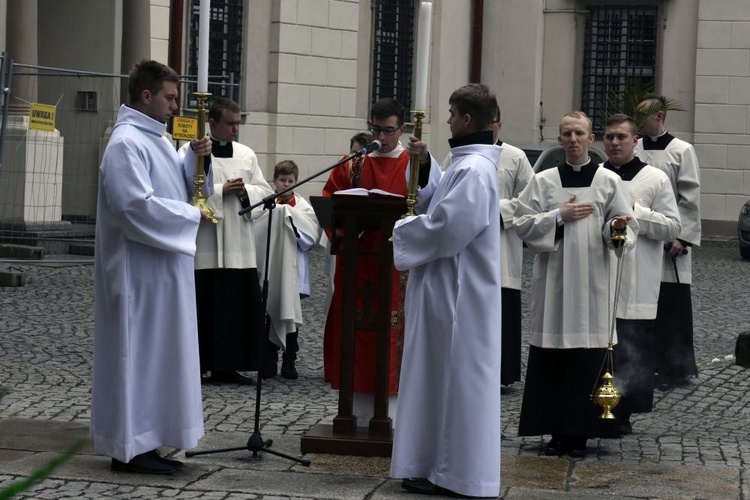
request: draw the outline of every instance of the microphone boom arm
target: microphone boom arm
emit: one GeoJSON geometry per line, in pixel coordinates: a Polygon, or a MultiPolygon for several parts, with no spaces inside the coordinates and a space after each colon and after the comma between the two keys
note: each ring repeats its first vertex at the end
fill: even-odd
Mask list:
{"type": "Polygon", "coordinates": [[[275,200],[280,196],[286,193],[294,190],[298,187],[343,164],[359,156],[369,153],[368,146],[357,152],[345,157],[336,163],[312,175],[277,193],[273,193],[265,197],[259,202],[244,208],[238,212],[239,215],[243,215],[260,206],[266,207],[270,205],[275,204],[275,200]]]}

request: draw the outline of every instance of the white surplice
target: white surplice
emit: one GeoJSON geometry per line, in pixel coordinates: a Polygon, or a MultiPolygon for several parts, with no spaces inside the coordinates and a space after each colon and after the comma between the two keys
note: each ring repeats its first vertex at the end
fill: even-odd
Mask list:
{"type": "MultiPolygon", "coordinates": [[[[677,202],[682,228],[678,238],[697,248],[701,242],[700,193],[700,169],[696,153],[692,145],[666,133],[661,136],[652,138],[648,137],[639,139],[635,151],[636,156],[646,163],[661,170],[668,176],[677,202]]],[[[678,256],[674,261],[663,251],[663,262],[662,282],[692,284],[692,252],[689,248],[687,255],[678,256]],[[674,274],[676,265],[678,275],[674,274]]]]}
{"type": "MultiPolygon", "coordinates": [[[[242,177],[250,205],[255,204],[274,192],[265,180],[260,169],[256,155],[252,149],[237,142],[232,142],[232,158],[211,158],[214,178],[214,194],[208,197],[208,204],[213,210],[218,223],[202,220],[198,234],[195,269],[247,269],[259,267],[256,261],[256,248],[255,239],[258,237],[253,228],[253,221],[262,215],[263,209],[259,207],[241,217],[237,213],[243,208],[237,195],[223,196],[223,185],[229,180],[242,177]]],[[[185,151],[190,144],[186,144],[180,151],[185,151]]]]}
{"type": "MultiPolygon", "coordinates": [[[[530,344],[538,347],[563,349],[576,348],[604,348],[608,346],[613,302],[614,284],[610,277],[610,255],[606,244],[611,244],[610,222],[617,216],[633,215],[629,200],[618,175],[590,162],[588,166],[596,169],[591,185],[580,187],[564,187],[559,170],[568,166],[546,170],[535,175],[519,197],[514,217],[518,235],[536,255],[532,274],[531,333],[530,344]],[[595,211],[586,218],[564,223],[564,236],[556,241],[557,211],[572,195],[576,195],[575,203],[591,203],[595,211]]],[[[628,224],[625,252],[634,246],[639,227],[634,218],[628,224]]]]}
{"type": "MultiPolygon", "coordinates": [[[[405,342],[401,374],[398,420],[395,431],[390,475],[396,478],[423,477],[437,485],[465,495],[480,496],[498,496],[500,491],[500,387],[501,319],[500,224],[498,206],[497,163],[501,148],[494,145],[468,145],[452,148],[453,160],[431,196],[426,192],[420,193],[419,204],[428,204],[425,213],[398,221],[393,233],[395,268],[409,271],[405,303],[406,313],[405,342]]],[[[431,169],[436,172],[439,166],[433,158],[431,169]]]]}
{"type": "MultiPolygon", "coordinates": [[[[303,323],[300,299],[300,294],[304,292],[309,295],[309,285],[308,252],[320,238],[320,227],[312,207],[302,196],[295,194],[295,206],[284,204],[277,204],[272,217],[271,250],[269,257],[269,280],[267,306],[267,311],[271,319],[270,340],[285,350],[286,334],[295,332],[303,323]]],[[[264,278],[268,223],[268,215],[265,211],[255,222],[256,228],[256,245],[260,278],[264,278]]]]}
{"type": "Polygon", "coordinates": [[[90,434],[96,452],[128,462],[136,455],[161,447],[194,448],[204,432],[202,409],[193,264],[201,212],[188,203],[192,188],[195,157],[189,148],[183,160],[165,135],[166,125],[124,105],[120,111],[100,167],[97,213],[95,265],[95,322],[92,403],[90,434]]]}
{"type": "MultiPolygon", "coordinates": [[[[631,180],[623,180],[623,185],[628,197],[634,205],[633,210],[639,225],[639,233],[635,249],[623,255],[621,284],[617,312],[617,318],[637,320],[656,318],[663,263],[663,247],[665,242],[670,242],[678,236],[681,229],[680,216],[671,186],[666,174],[652,166],[647,165],[642,167],[631,180]]],[[[611,259],[616,262],[616,257],[613,249],[611,259]]],[[[614,273],[617,266],[612,266],[614,273]]]]}

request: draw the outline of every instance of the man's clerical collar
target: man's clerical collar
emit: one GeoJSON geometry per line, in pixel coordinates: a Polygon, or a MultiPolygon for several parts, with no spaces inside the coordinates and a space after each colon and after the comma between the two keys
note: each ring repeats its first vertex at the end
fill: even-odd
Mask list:
{"type": "Polygon", "coordinates": [[[588,165],[591,161],[590,157],[587,157],[587,161],[581,164],[573,164],[569,162],[566,159],[566,164],[571,167],[574,171],[579,172],[581,171],[582,167],[588,165]]]}
{"type": "Polygon", "coordinates": [[[668,132],[665,128],[665,131],[661,134],[654,136],[648,135],[649,139],[653,142],[656,142],[662,137],[668,133],[668,132]]]}
{"type": "Polygon", "coordinates": [[[491,130],[484,130],[476,132],[470,133],[460,137],[449,139],[449,144],[451,148],[454,148],[467,145],[480,144],[493,145],[495,142],[491,130]]]}

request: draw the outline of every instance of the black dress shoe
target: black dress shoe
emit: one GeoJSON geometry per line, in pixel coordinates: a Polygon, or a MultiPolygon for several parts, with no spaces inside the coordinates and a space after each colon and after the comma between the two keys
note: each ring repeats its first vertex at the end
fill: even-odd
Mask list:
{"type": "Polygon", "coordinates": [[[420,494],[430,495],[461,496],[452,491],[434,484],[425,478],[408,478],[402,480],[402,488],[410,492],[420,494]]]}
{"type": "Polygon", "coordinates": [[[298,379],[299,375],[295,365],[295,361],[287,361],[282,361],[281,372],[282,377],[286,379],[298,379]]]}
{"type": "Polygon", "coordinates": [[[259,376],[263,379],[272,378],[277,375],[277,364],[275,363],[272,365],[268,364],[263,367],[259,372],[259,376]]]}
{"type": "Polygon", "coordinates": [[[171,459],[164,457],[162,457],[159,451],[155,449],[147,453],[152,457],[158,461],[165,464],[173,467],[178,470],[182,469],[184,467],[184,463],[180,461],[171,459]]]}
{"type": "Polygon", "coordinates": [[[586,454],[586,438],[572,437],[568,438],[566,443],[567,449],[566,454],[572,458],[584,458],[586,454]]]}
{"type": "Polygon", "coordinates": [[[544,454],[547,456],[560,456],[564,454],[568,451],[568,447],[565,441],[561,438],[556,436],[552,436],[551,440],[547,444],[544,449],[544,454]]]}
{"type": "Polygon", "coordinates": [[[225,384],[254,385],[254,382],[252,378],[245,376],[236,371],[217,371],[212,373],[208,380],[208,381],[212,383],[225,384]]]}
{"type": "Polygon", "coordinates": [[[155,474],[170,475],[175,473],[179,470],[171,465],[164,463],[153,456],[153,451],[135,456],[128,462],[123,462],[113,458],[111,462],[111,470],[119,472],[128,472],[144,474],[155,474]]]}

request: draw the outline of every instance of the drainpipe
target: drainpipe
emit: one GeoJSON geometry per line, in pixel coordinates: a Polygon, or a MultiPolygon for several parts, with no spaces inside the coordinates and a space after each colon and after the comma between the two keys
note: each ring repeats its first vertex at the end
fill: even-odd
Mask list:
{"type": "Polygon", "coordinates": [[[470,83],[476,83],[481,82],[482,56],[483,19],[483,14],[484,0],[473,0],[472,4],[473,6],[472,30],[471,37],[471,56],[470,83]]]}
{"type": "MultiPolygon", "coordinates": [[[[184,0],[172,0],[170,3],[170,18],[169,45],[168,66],[175,70],[178,75],[182,75],[182,66],[183,56],[182,52],[184,33],[184,0]]],[[[180,103],[178,99],[178,107],[177,114],[180,114],[180,103]]],[[[169,126],[171,132],[172,122],[170,119],[169,126]]]]}
{"type": "Polygon", "coordinates": [[[169,46],[169,56],[168,65],[179,74],[182,74],[182,47],[184,35],[183,29],[184,17],[184,0],[171,0],[170,19],[169,46]]]}

